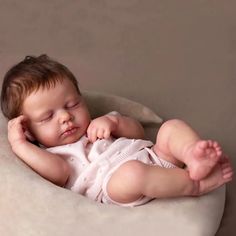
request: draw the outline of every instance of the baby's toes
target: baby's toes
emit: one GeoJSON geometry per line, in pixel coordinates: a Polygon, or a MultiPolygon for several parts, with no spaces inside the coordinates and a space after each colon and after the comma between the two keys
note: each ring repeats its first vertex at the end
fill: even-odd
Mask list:
{"type": "Polygon", "coordinates": [[[215,151],[217,152],[216,153],[218,157],[221,157],[222,155],[222,150],[220,149],[215,151]]]}
{"type": "Polygon", "coordinates": [[[209,148],[213,147],[214,142],[211,140],[209,140],[207,141],[208,145],[209,148]]]}
{"type": "Polygon", "coordinates": [[[222,170],[223,175],[224,174],[228,174],[226,173],[232,172],[232,168],[228,165],[227,166],[225,165],[222,170]]]}
{"type": "Polygon", "coordinates": [[[213,141],[213,147],[216,148],[221,148],[218,142],[217,141],[213,141]]]}
{"type": "Polygon", "coordinates": [[[200,141],[199,140],[198,147],[201,149],[206,149],[208,146],[208,141],[204,140],[200,141]]]}
{"type": "Polygon", "coordinates": [[[233,174],[233,170],[232,167],[229,162],[225,162],[227,163],[223,163],[221,166],[222,172],[223,177],[226,178],[232,178],[233,174]]]}
{"type": "Polygon", "coordinates": [[[233,175],[233,173],[231,170],[230,172],[224,173],[223,174],[223,178],[226,179],[232,179],[233,175]]]}

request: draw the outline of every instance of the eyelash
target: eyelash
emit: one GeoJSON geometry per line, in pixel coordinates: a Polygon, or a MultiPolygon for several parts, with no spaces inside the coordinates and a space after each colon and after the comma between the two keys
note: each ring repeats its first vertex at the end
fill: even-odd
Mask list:
{"type": "Polygon", "coordinates": [[[50,120],[52,118],[53,114],[50,114],[49,116],[41,120],[41,122],[45,122],[50,120]]]}
{"type": "Polygon", "coordinates": [[[73,104],[68,106],[67,104],[66,108],[68,109],[71,109],[77,107],[79,104],[79,102],[77,102],[73,104]]]}

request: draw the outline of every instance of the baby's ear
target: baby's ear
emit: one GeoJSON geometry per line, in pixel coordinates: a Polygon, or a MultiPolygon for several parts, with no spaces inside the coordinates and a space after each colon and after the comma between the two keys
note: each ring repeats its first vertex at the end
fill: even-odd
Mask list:
{"type": "Polygon", "coordinates": [[[29,130],[27,122],[28,120],[26,116],[25,119],[25,120],[22,124],[24,132],[25,135],[28,141],[32,142],[36,141],[36,140],[33,135],[29,130]]]}
{"type": "Polygon", "coordinates": [[[37,141],[36,140],[32,134],[27,130],[24,132],[27,139],[31,142],[37,141]]]}

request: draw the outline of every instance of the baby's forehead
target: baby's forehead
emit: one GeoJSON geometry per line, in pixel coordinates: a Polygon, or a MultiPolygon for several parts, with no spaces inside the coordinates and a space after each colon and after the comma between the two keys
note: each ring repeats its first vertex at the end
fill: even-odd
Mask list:
{"type": "MultiPolygon", "coordinates": [[[[29,87],[28,91],[28,95],[32,93],[35,93],[39,91],[50,90],[62,85],[63,84],[67,81],[71,81],[70,80],[66,78],[56,77],[58,78],[52,77],[54,78],[48,78],[44,80],[40,80],[36,79],[32,81],[31,85],[29,87]]],[[[74,86],[72,82],[68,82],[72,85],[70,86],[74,86]]]]}
{"type": "Polygon", "coordinates": [[[43,84],[33,88],[29,91],[28,92],[26,97],[39,96],[45,96],[49,95],[49,99],[52,98],[52,99],[56,97],[54,96],[63,96],[69,94],[77,95],[81,96],[80,92],[78,90],[74,84],[69,80],[68,79],[64,79],[64,80],[55,81],[51,83],[43,84]]]}

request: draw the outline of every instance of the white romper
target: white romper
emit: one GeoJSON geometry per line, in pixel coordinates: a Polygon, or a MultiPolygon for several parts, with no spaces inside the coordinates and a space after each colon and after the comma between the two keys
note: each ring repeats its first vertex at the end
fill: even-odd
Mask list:
{"type": "Polygon", "coordinates": [[[154,145],[151,141],[136,139],[138,140],[133,139],[121,138],[115,139],[111,138],[98,140],[94,143],[90,143],[87,137],[83,136],[80,140],[74,143],[50,148],[46,149],[49,151],[60,155],[67,161],[70,166],[72,171],[66,184],[64,187],[73,191],[74,192],[81,194],[93,200],[104,203],[113,204],[124,206],[135,206],[143,204],[151,200],[151,198],[143,197],[134,202],[126,204],[120,203],[113,200],[108,196],[107,189],[107,184],[114,171],[124,163],[131,160],[137,160],[150,165],[157,165],[166,168],[174,168],[176,166],[156,156],[156,155],[150,148],[154,145]]]}

